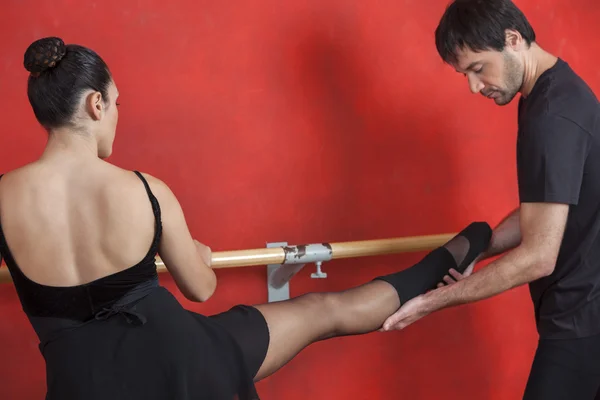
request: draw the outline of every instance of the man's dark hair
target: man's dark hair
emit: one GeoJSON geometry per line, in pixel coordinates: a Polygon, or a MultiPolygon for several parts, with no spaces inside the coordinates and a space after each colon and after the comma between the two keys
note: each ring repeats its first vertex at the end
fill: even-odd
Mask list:
{"type": "Polygon", "coordinates": [[[510,0],[454,0],[447,8],[435,32],[435,38],[437,50],[444,62],[454,64],[457,60],[457,52],[466,48],[476,52],[490,50],[503,51],[506,41],[506,30],[511,29],[520,33],[529,46],[536,38],[534,30],[521,10],[510,0]]]}

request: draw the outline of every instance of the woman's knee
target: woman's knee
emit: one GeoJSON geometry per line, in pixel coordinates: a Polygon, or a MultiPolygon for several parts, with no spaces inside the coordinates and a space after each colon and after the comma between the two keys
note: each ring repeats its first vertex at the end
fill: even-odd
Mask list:
{"type": "Polygon", "coordinates": [[[336,335],[337,329],[339,324],[336,317],[337,299],[336,293],[327,293],[313,292],[302,295],[296,299],[300,302],[304,313],[307,317],[310,324],[317,324],[322,327],[323,336],[318,339],[325,339],[336,335]]]}
{"type": "Polygon", "coordinates": [[[334,303],[334,294],[330,293],[311,292],[300,296],[296,298],[303,308],[310,310],[316,315],[324,313],[324,314],[328,314],[332,307],[334,303]]]}

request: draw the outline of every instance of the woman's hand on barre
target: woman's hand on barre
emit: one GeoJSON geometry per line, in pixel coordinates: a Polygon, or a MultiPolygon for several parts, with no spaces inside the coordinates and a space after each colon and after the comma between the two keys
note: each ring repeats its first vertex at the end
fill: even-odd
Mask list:
{"type": "Polygon", "coordinates": [[[212,252],[211,248],[205,245],[197,240],[194,239],[194,242],[203,261],[207,266],[212,268],[212,252]]]}

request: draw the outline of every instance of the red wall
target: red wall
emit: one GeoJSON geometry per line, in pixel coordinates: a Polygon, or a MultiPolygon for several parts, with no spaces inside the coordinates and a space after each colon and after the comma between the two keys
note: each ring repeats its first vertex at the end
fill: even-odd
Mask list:
{"type": "MultiPolygon", "coordinates": [[[[119,1],[27,0],[3,2],[0,11],[0,121],[0,172],[15,168],[37,157],[45,144],[45,133],[38,127],[27,101],[22,55],[30,42],[42,36],[53,35],[96,49],[109,63],[121,93],[120,123],[112,163],[148,172],[168,182],[181,201],[194,235],[217,251],[261,247],[270,241],[307,242],[356,240],[453,232],[477,218],[496,223],[517,204],[515,172],[516,103],[503,108],[469,93],[466,81],[438,59],[432,35],[447,0],[369,2],[344,0],[264,1],[119,1]]],[[[522,287],[487,301],[437,313],[400,332],[341,338],[313,345],[275,375],[258,384],[263,399],[513,399],[521,397],[536,342],[532,311],[526,288],[522,287]]],[[[600,10],[598,1],[520,0],[519,4],[535,26],[541,45],[565,58],[598,92],[600,88],[598,25],[600,10]]],[[[44,367],[34,334],[22,312],[12,285],[0,286],[0,399],[40,399],[45,390],[44,367]]],[[[293,295],[314,291],[342,290],[412,264],[422,253],[325,263],[326,280],[311,280],[309,266],[290,283],[293,295]]],[[[218,270],[219,288],[207,304],[182,303],[197,312],[216,313],[238,303],[266,302],[265,267],[218,270]]],[[[168,276],[162,276],[162,283],[180,295],[168,276]]]]}

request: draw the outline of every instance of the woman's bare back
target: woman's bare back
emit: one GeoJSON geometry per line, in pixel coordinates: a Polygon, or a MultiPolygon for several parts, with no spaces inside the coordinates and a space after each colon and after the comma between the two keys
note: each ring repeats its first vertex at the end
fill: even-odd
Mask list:
{"type": "Polygon", "coordinates": [[[99,159],[86,159],[61,162],[40,160],[5,175],[0,182],[0,222],[9,248],[19,268],[30,279],[40,284],[52,286],[74,286],[86,283],[123,270],[138,263],[149,251],[155,231],[155,221],[150,200],[142,182],[134,172],[121,169],[99,159]]]}

